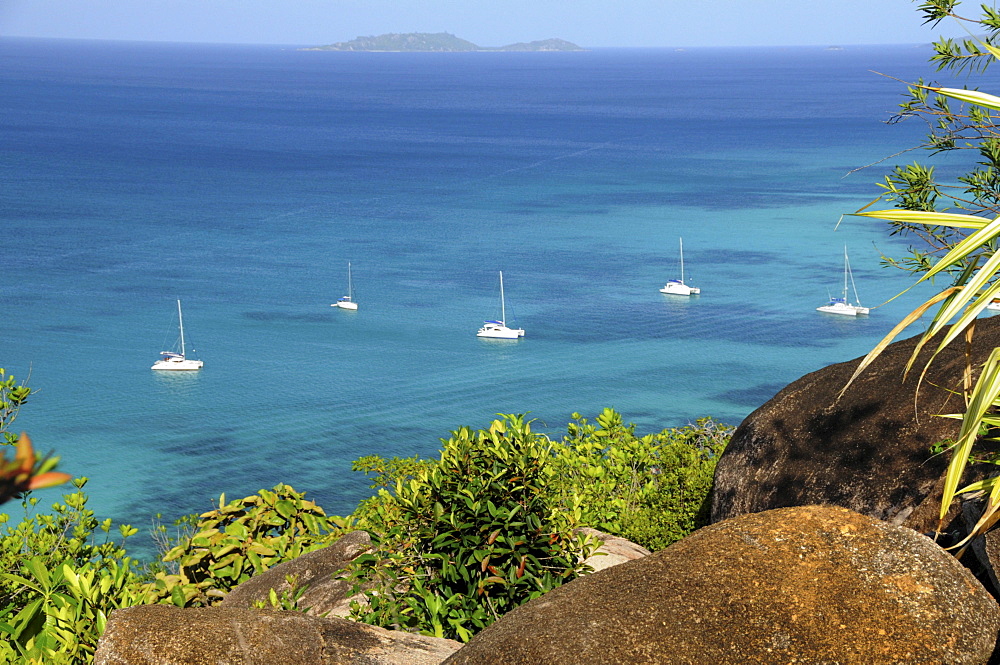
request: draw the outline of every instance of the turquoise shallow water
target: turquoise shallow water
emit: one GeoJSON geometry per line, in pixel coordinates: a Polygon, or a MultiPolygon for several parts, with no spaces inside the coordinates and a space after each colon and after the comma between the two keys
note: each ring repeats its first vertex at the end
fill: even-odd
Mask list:
{"type": "Polygon", "coordinates": [[[847,174],[919,141],[919,124],[884,124],[900,99],[900,85],[869,70],[909,79],[928,74],[927,49],[604,50],[566,54],[365,54],[301,52],[291,48],[5,40],[0,40],[1,218],[7,273],[0,295],[6,322],[0,365],[38,390],[17,421],[43,449],[57,450],[65,470],[85,477],[98,514],[144,527],[157,511],[170,518],[206,509],[220,492],[239,497],[287,481],[334,512],[347,513],[369,490],[349,462],[362,455],[432,455],[447,432],[462,425],[485,426],[495,413],[530,412],[541,428],[559,434],[574,411],[590,416],[611,405],[647,432],[709,415],[734,425],[784,385],[807,372],[863,354],[917,299],[915,293],[854,321],[815,313],[842,280],[842,250],[847,243],[863,303],[878,305],[906,286],[906,277],[879,268],[877,249],[899,247],[876,223],[838,217],[872,200],[882,168],[847,174]],[[189,345],[206,364],[197,374],[165,375],[148,370],[159,351],[174,341],[176,298],[182,299],[189,345]],[[515,344],[476,339],[481,320],[497,316],[497,270],[504,270],[508,312],[528,334],[515,344]],[[701,287],[701,297],[680,300],[657,292],[678,271],[679,236],[683,236],[688,281],[701,287]],[[352,261],[358,313],[329,307],[346,289],[346,262],[352,261]]]}

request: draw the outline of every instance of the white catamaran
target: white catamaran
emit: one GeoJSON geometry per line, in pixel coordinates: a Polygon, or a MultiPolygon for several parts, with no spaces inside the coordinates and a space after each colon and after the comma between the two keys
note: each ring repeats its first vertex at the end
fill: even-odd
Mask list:
{"type": "Polygon", "coordinates": [[[501,314],[500,320],[491,320],[485,321],[483,325],[477,332],[477,337],[501,339],[517,339],[524,336],[525,332],[523,329],[515,329],[507,327],[505,320],[506,318],[502,271],[499,272],[500,281],[500,292],[501,314]]]}
{"type": "Polygon", "coordinates": [[[684,270],[683,243],[681,237],[680,242],[680,279],[673,279],[668,281],[663,288],[659,291],[665,294],[687,296],[700,294],[700,288],[687,285],[684,280],[684,270]]]}
{"type": "Polygon", "coordinates": [[[358,310],[358,304],[353,301],[353,291],[351,271],[351,264],[349,261],[348,266],[348,295],[342,297],[335,303],[331,304],[331,306],[338,307],[343,309],[354,310],[358,310]]]}
{"type": "Polygon", "coordinates": [[[175,371],[184,370],[199,370],[203,367],[204,361],[186,358],[184,330],[181,306],[181,302],[178,298],[177,303],[179,326],[179,352],[175,351],[161,351],[161,359],[157,360],[150,368],[154,370],[171,370],[175,371]]]}
{"type": "Polygon", "coordinates": [[[855,283],[854,282],[848,258],[847,249],[845,244],[844,253],[844,281],[842,297],[831,297],[827,305],[821,306],[815,309],[821,312],[840,315],[851,316],[865,315],[869,314],[869,308],[860,305],[855,283]],[[854,293],[856,304],[851,304],[848,300],[848,280],[849,280],[854,293]]]}

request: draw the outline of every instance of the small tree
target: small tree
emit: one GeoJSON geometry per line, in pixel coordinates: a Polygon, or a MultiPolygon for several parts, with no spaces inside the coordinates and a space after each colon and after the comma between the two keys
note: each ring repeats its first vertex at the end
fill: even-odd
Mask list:
{"type": "Polygon", "coordinates": [[[594,546],[573,532],[574,514],[563,510],[547,490],[553,479],[553,443],[545,436],[531,432],[531,422],[520,415],[505,415],[486,430],[459,429],[451,433],[437,462],[408,468],[414,476],[397,480],[392,501],[378,503],[373,510],[381,511],[382,529],[371,529],[375,551],[356,560],[355,578],[362,589],[367,584],[367,605],[355,604],[352,615],[367,623],[465,641],[508,611],[576,577],[583,569],[582,562],[594,546]]]}

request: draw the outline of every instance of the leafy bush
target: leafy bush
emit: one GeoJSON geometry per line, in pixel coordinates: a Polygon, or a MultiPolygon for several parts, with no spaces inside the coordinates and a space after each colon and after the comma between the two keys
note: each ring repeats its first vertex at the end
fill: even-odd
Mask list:
{"type": "Polygon", "coordinates": [[[611,409],[605,409],[592,424],[576,413],[568,427],[568,434],[555,449],[557,490],[579,502],[582,523],[631,540],[652,550],[662,549],[708,522],[709,498],[715,466],[732,433],[732,428],[706,418],[698,420],[696,425],[669,429],[640,437],[635,434],[635,424],[624,425],[621,414],[611,409]]]}
{"type": "Polygon", "coordinates": [[[98,641],[105,629],[109,613],[114,609],[138,604],[135,563],[127,557],[120,562],[114,561],[89,562],[77,567],[66,561],[49,569],[40,557],[32,557],[20,565],[22,575],[2,574],[3,579],[31,592],[32,599],[9,619],[10,623],[0,624],[0,632],[8,632],[9,642],[0,645],[0,656],[6,656],[3,662],[11,662],[16,655],[19,660],[31,662],[80,664],[92,662],[98,641]]]}
{"type": "MultiPolygon", "coordinates": [[[[53,504],[51,514],[34,514],[39,499],[31,496],[22,499],[25,516],[18,524],[5,527],[0,537],[0,589],[0,633],[5,634],[7,640],[0,640],[0,662],[90,663],[110,609],[136,604],[135,589],[140,579],[138,568],[125,554],[124,541],[137,531],[128,525],[119,526],[120,544],[110,539],[112,520],[98,521],[87,505],[87,496],[82,490],[88,479],[80,478],[73,481],[77,491],[63,496],[64,503],[53,504]],[[94,535],[104,532],[104,541],[98,544],[94,535]]],[[[0,513],[0,525],[9,522],[9,515],[0,513]]]]}
{"type": "MultiPolygon", "coordinates": [[[[0,536],[0,571],[16,571],[25,559],[36,558],[45,568],[52,569],[65,562],[77,567],[91,563],[101,568],[126,557],[125,540],[138,531],[128,525],[120,525],[118,530],[123,540],[118,544],[110,538],[112,520],[98,521],[93,511],[87,508],[88,497],[82,490],[89,479],[79,478],[73,481],[76,491],[63,496],[64,503],[53,503],[51,514],[33,513],[39,502],[36,496],[22,499],[24,517],[18,524],[5,526],[0,536]],[[104,533],[104,541],[97,544],[95,536],[99,531],[104,533]]],[[[8,607],[23,589],[16,583],[0,578],[0,607],[8,607]]],[[[0,514],[0,525],[9,522],[9,514],[0,514]]]]}
{"type": "MultiPolygon", "coordinates": [[[[353,467],[372,475],[379,494],[362,502],[350,518],[332,517],[286,484],[228,503],[222,494],[217,509],[179,520],[180,530],[173,539],[158,531],[165,550],[160,562],[142,566],[126,556],[125,540],[137,531],[128,525],[118,526],[121,542],[111,539],[112,520],[99,521],[87,507],[86,478],[74,480],[75,489],[47,514],[35,513],[39,499],[29,495],[21,500],[25,515],[18,524],[7,526],[9,515],[0,515],[0,662],[89,664],[112,609],[143,603],[166,602],[182,606],[210,605],[250,576],[330,543],[347,530],[361,526],[372,532],[377,551],[356,561],[355,582],[367,590],[368,605],[356,604],[354,615],[370,623],[465,640],[513,608],[575,577],[595,544],[573,531],[585,523],[658,549],[698,526],[715,463],[731,431],[706,419],[695,425],[640,437],[610,408],[599,415],[593,424],[575,414],[561,443],[535,432],[523,416],[505,416],[485,430],[460,429],[450,434],[438,460],[362,458],[353,467]]],[[[263,606],[290,608],[306,590],[290,580],[291,590],[273,594],[263,606]]]]}
{"type": "Polygon", "coordinates": [[[352,462],[352,470],[362,472],[372,478],[371,488],[379,490],[374,495],[361,501],[351,516],[359,529],[380,530],[387,522],[396,521],[400,518],[394,497],[387,489],[395,487],[398,481],[407,481],[415,477],[419,471],[431,468],[436,463],[432,460],[422,460],[415,456],[406,458],[393,457],[385,459],[377,455],[368,455],[352,462]]]}
{"type": "Polygon", "coordinates": [[[262,490],[257,494],[226,503],[224,493],[219,500],[219,508],[200,515],[192,534],[186,536],[162,557],[163,562],[176,565],[174,574],[161,570],[144,590],[146,602],[160,602],[167,600],[178,606],[206,606],[218,601],[232,588],[255,574],[328,544],[349,527],[349,521],[336,517],[328,517],[322,508],[288,485],[278,484],[272,491],[262,490]]]}
{"type": "Polygon", "coordinates": [[[367,604],[354,603],[351,615],[367,623],[467,641],[471,636],[510,610],[570,580],[583,570],[582,561],[592,550],[593,544],[573,533],[573,514],[563,510],[547,490],[554,474],[552,441],[534,432],[523,416],[505,415],[485,430],[462,428],[451,433],[436,464],[406,466],[413,477],[397,479],[392,500],[372,505],[374,523],[380,521],[383,531],[372,530],[375,553],[358,557],[354,573],[359,589],[366,588],[367,604]]]}

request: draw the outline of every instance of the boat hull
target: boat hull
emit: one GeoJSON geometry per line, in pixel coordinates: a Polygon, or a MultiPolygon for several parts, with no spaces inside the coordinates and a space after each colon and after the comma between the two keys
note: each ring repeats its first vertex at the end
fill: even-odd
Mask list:
{"type": "Polygon", "coordinates": [[[825,313],[847,316],[852,316],[865,315],[869,314],[869,308],[837,302],[824,306],[818,307],[817,311],[825,313]]]}
{"type": "Polygon", "coordinates": [[[659,290],[660,292],[668,295],[676,295],[687,296],[700,294],[700,288],[689,286],[677,280],[672,280],[659,290]]]}
{"type": "Polygon", "coordinates": [[[152,370],[179,371],[189,371],[200,370],[204,365],[203,361],[183,358],[168,358],[156,361],[151,367],[152,370]]]}
{"type": "Polygon", "coordinates": [[[524,336],[524,329],[512,329],[505,326],[490,324],[485,324],[477,333],[477,337],[497,339],[517,339],[524,336]]]}
{"type": "Polygon", "coordinates": [[[331,305],[332,306],[337,307],[343,309],[355,311],[358,309],[358,304],[354,302],[350,301],[339,301],[331,305]]]}

